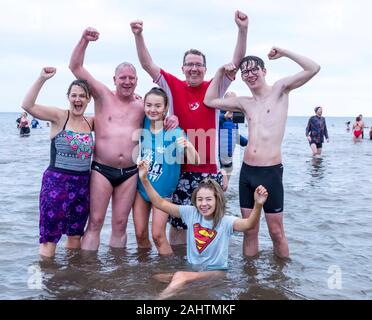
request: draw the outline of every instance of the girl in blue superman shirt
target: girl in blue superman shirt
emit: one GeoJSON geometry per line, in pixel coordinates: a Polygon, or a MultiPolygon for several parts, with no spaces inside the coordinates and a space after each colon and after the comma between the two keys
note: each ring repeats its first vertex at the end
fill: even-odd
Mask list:
{"type": "Polygon", "coordinates": [[[181,218],[187,226],[187,259],[190,264],[198,268],[202,267],[202,271],[196,272],[192,271],[190,272],[180,271],[171,276],[171,281],[167,288],[160,294],[160,298],[166,298],[175,294],[187,284],[191,282],[220,277],[225,274],[224,270],[228,269],[228,247],[230,238],[235,231],[242,232],[255,228],[259,221],[263,205],[267,199],[268,195],[267,190],[262,186],[258,186],[255,191],[254,195],[255,205],[248,219],[244,219],[225,215],[226,205],[223,191],[218,183],[211,179],[206,179],[202,181],[192,194],[192,202],[193,206],[182,206],[174,204],[161,197],[152,186],[148,178],[148,165],[147,161],[143,160],[138,163],[139,171],[139,177],[153,205],[157,208],[175,217],[181,218]]]}

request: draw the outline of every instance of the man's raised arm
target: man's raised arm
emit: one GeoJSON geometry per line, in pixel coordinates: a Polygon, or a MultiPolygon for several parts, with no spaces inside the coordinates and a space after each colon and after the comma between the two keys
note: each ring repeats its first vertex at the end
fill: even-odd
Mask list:
{"type": "Polygon", "coordinates": [[[69,67],[70,69],[77,79],[86,80],[91,87],[93,95],[98,92],[99,88],[104,86],[96,80],[83,66],[84,62],[85,52],[90,41],[95,41],[99,38],[99,34],[97,30],[89,27],[84,31],[80,40],[73,51],[70,61],[69,67]]]}
{"type": "Polygon", "coordinates": [[[298,64],[304,69],[300,72],[292,76],[287,77],[282,79],[276,82],[283,86],[284,90],[290,91],[299,87],[303,85],[307,82],[313,77],[320,71],[320,67],[317,63],[310,59],[306,57],[290,51],[286,49],[284,49],[277,47],[273,47],[267,57],[271,60],[277,59],[282,57],[286,57],[292,60],[298,64]]]}
{"type": "Polygon", "coordinates": [[[220,98],[219,89],[224,76],[226,75],[230,78],[234,78],[236,73],[236,68],[234,64],[228,64],[219,68],[216,73],[213,79],[206,92],[204,99],[204,104],[209,107],[223,110],[228,111],[242,111],[242,108],[238,98],[233,96],[228,98],[220,98]]]}
{"type": "Polygon", "coordinates": [[[151,77],[155,81],[160,74],[160,68],[153,61],[149,53],[144,40],[142,32],[143,32],[143,21],[137,20],[130,23],[131,28],[135,38],[136,46],[138,57],[142,67],[151,77]]]}
{"type": "Polygon", "coordinates": [[[239,67],[240,62],[244,57],[246,52],[247,40],[248,26],[249,20],[247,15],[239,11],[235,11],[235,21],[238,27],[238,34],[237,41],[233,56],[232,63],[237,67],[239,67]]]}

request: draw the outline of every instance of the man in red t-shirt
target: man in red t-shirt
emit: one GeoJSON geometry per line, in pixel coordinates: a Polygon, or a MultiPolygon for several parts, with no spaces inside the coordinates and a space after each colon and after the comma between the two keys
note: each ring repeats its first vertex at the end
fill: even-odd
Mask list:
{"type": "MultiPolygon", "coordinates": [[[[222,175],[219,170],[218,153],[218,112],[214,109],[206,107],[203,102],[205,94],[212,80],[205,81],[206,67],[206,59],[203,53],[195,49],[188,50],[184,53],[182,70],[186,79],[181,80],[157,66],[153,61],[147,49],[143,36],[143,22],[138,20],[130,24],[135,38],[138,56],[143,69],[150,75],[155,82],[167,92],[170,103],[170,112],[177,116],[179,120],[179,126],[186,131],[188,138],[194,145],[199,154],[201,160],[199,165],[183,164],[179,181],[177,188],[172,198],[172,202],[182,205],[191,205],[191,196],[193,191],[204,178],[212,177],[222,184],[222,175]]],[[[248,24],[248,16],[241,12],[235,11],[235,21],[238,27],[238,37],[232,61],[237,66],[245,55],[248,24]]],[[[181,219],[171,218],[170,244],[181,244],[186,242],[186,225],[183,224],[181,219]]],[[[220,87],[220,95],[223,96],[233,79],[225,76],[220,87]]]]}

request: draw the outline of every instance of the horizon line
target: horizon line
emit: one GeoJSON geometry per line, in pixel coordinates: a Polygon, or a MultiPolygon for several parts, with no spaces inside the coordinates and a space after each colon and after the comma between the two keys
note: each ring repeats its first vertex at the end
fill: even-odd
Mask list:
{"type": "MultiPolygon", "coordinates": [[[[352,118],[356,118],[356,116],[354,115],[326,115],[325,118],[330,117],[348,118],[350,117],[352,118]]],[[[0,113],[21,113],[25,111],[23,110],[19,110],[21,111],[0,111],[0,113]]],[[[316,114],[311,114],[313,115],[288,115],[288,117],[309,117],[316,114]]],[[[372,118],[372,115],[363,115],[363,118],[372,118]]],[[[94,115],[94,113],[88,112],[85,114],[94,115]]]]}

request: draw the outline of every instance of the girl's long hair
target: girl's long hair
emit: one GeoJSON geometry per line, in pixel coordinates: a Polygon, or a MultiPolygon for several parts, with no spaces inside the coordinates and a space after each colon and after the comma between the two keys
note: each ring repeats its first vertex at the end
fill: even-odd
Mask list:
{"type": "Polygon", "coordinates": [[[216,200],[216,204],[215,211],[213,215],[213,229],[217,227],[225,213],[226,209],[226,203],[224,195],[224,193],[221,187],[215,180],[208,178],[206,178],[200,182],[198,186],[193,192],[191,200],[192,204],[196,207],[196,203],[197,193],[202,189],[208,189],[213,191],[216,200]]]}

